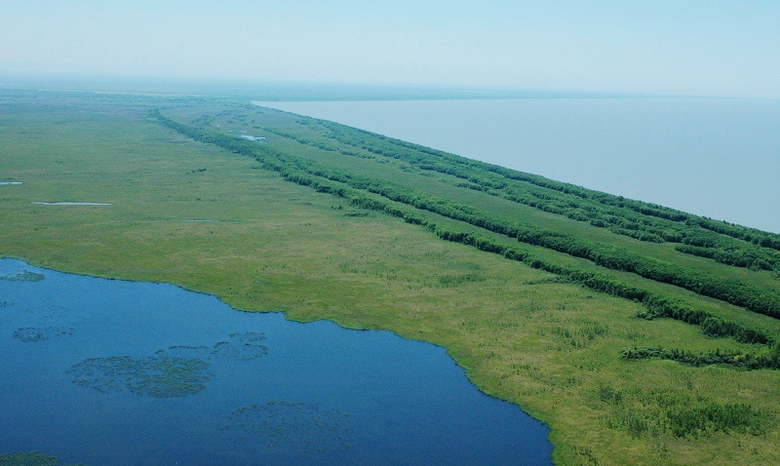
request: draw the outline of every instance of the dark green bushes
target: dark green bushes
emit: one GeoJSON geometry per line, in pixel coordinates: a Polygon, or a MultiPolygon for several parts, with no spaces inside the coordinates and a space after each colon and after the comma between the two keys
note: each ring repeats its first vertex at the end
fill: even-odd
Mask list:
{"type": "MultiPolygon", "coordinates": [[[[568,234],[491,216],[473,207],[423,193],[392,182],[343,172],[323,166],[313,161],[278,151],[264,145],[179,124],[154,111],[150,114],[163,124],[198,141],[215,144],[241,154],[254,157],[266,169],[276,171],[287,180],[347,199],[354,206],[380,211],[400,218],[409,223],[423,225],[442,239],[464,244],[497,254],[558,275],[596,291],[641,302],[647,307],[644,318],[669,317],[696,325],[707,323],[705,330],[709,335],[731,337],[743,342],[766,343],[772,340],[766,335],[734,323],[719,321],[709,314],[686,307],[602,274],[564,267],[533,257],[528,251],[503,244],[478,234],[442,226],[424,218],[415,209],[428,211],[516,239],[520,242],[547,248],[573,256],[588,259],[599,265],[610,269],[634,273],[649,279],[682,287],[703,295],[716,298],[776,318],[780,317],[780,296],[741,283],[719,279],[672,264],[634,254],[626,250],[585,240],[568,234]]],[[[572,193],[588,193],[580,188],[568,187],[572,193]]],[[[569,200],[568,207],[579,208],[580,202],[569,200]]],[[[469,181],[478,182],[480,176],[472,176],[469,181]]],[[[457,156],[445,155],[443,159],[450,160],[457,156]]],[[[382,154],[391,149],[383,148],[382,154]]],[[[636,224],[624,224],[633,228],[636,224]]]]}
{"type": "Polygon", "coordinates": [[[696,246],[688,244],[682,244],[675,247],[677,251],[684,253],[712,259],[718,262],[739,267],[748,268],[755,270],[772,270],[777,269],[780,264],[780,259],[774,254],[770,254],[763,250],[756,248],[743,247],[738,249],[728,249],[724,247],[704,246],[696,246]]]}
{"type": "MultiPolygon", "coordinates": [[[[703,218],[661,206],[627,199],[547,179],[542,177],[460,157],[440,151],[329,122],[318,121],[327,131],[326,136],[345,144],[378,155],[402,160],[423,170],[429,170],[454,176],[470,182],[466,187],[537,208],[550,213],[561,215],[643,241],[660,243],[666,241],[716,249],[711,254],[698,254],[729,265],[768,270],[780,266],[780,260],[760,248],[780,249],[780,235],[703,218]],[[746,260],[738,259],[746,254],[752,258],[746,260]],[[759,248],[751,247],[751,243],[759,248]]],[[[683,252],[694,253],[692,249],[684,249],[683,252]]],[[[301,140],[299,136],[286,135],[301,140]]]]}
{"type": "Polygon", "coordinates": [[[677,437],[697,436],[705,433],[716,432],[727,433],[733,431],[749,433],[756,435],[763,431],[763,416],[749,405],[745,404],[729,403],[723,404],[710,402],[702,406],[685,407],[675,411],[668,412],[667,416],[671,432],[677,437]]]}
{"type": "Polygon", "coordinates": [[[776,346],[769,350],[761,353],[750,353],[735,351],[723,351],[719,349],[703,353],[694,353],[689,351],[677,349],[664,349],[660,347],[641,347],[623,348],[622,357],[629,360],[636,360],[653,358],[671,360],[699,367],[707,365],[720,364],[726,364],[750,370],[767,369],[780,369],[780,349],[776,346]]]}

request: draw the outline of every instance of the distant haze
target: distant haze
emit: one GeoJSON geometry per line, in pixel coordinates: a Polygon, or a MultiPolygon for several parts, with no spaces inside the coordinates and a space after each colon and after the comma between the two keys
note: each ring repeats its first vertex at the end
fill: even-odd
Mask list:
{"type": "Polygon", "coordinates": [[[393,2],[365,0],[284,1],[120,0],[27,0],[4,2],[0,25],[0,75],[52,74],[263,81],[293,81],[393,85],[731,96],[780,98],[780,1],[639,1],[462,1],[398,0],[393,2]]]}

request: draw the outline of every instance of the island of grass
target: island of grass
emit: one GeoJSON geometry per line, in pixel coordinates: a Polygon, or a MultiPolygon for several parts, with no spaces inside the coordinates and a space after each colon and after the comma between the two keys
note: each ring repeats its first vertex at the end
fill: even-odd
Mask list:
{"type": "Polygon", "coordinates": [[[43,266],[98,276],[172,283],[217,296],[235,308],[251,311],[282,311],[301,322],[327,318],[349,328],[377,328],[442,345],[482,391],[515,403],[550,426],[556,464],[780,464],[780,382],[778,336],[780,329],[780,236],[545,179],[332,123],[259,107],[232,99],[1,91],[0,148],[0,177],[25,183],[0,191],[0,253],[43,266]],[[112,207],[45,208],[32,203],[75,199],[98,200],[112,207]]]}

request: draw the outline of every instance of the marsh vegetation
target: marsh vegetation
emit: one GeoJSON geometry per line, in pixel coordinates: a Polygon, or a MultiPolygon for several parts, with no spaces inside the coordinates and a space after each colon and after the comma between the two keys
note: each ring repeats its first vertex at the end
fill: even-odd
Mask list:
{"type": "Polygon", "coordinates": [[[218,296],[239,310],[283,310],[290,318],[306,321],[329,319],[351,328],[380,328],[443,346],[482,391],[516,403],[551,426],[555,461],[564,464],[694,464],[775,463],[779,462],[780,375],[774,362],[780,329],[780,236],[551,180],[332,123],[227,100],[103,96],[5,95],[15,112],[2,115],[2,149],[16,157],[0,160],[1,171],[26,184],[1,192],[3,209],[15,222],[2,224],[2,253],[60,269],[102,276],[174,283],[218,296]],[[35,209],[29,203],[39,199],[74,199],[99,199],[113,205],[110,209],[35,209]],[[260,143],[239,138],[241,131],[266,139],[260,143]],[[184,222],[180,219],[212,219],[220,222],[184,222]]]}
{"type": "Polygon", "coordinates": [[[157,351],[152,355],[142,358],[135,358],[128,356],[113,356],[87,359],[72,366],[68,372],[73,378],[75,384],[105,393],[128,391],[132,394],[163,398],[185,396],[201,392],[213,377],[210,360],[217,358],[241,361],[248,361],[265,355],[268,350],[267,346],[257,343],[265,337],[255,332],[232,333],[229,340],[219,342],[211,347],[203,346],[176,346],[157,351]]]}
{"type": "Polygon", "coordinates": [[[7,454],[0,454],[0,465],[3,466],[82,466],[84,465],[70,464],[65,464],[59,457],[38,452],[15,452],[7,454]]]}

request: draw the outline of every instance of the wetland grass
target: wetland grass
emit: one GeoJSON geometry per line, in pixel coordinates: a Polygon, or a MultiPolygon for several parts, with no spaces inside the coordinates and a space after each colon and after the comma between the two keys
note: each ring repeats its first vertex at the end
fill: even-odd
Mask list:
{"type": "MultiPolygon", "coordinates": [[[[25,181],[22,187],[0,190],[0,213],[9,220],[0,223],[0,253],[61,270],[106,277],[173,283],[214,295],[239,310],[280,310],[297,321],[332,320],[348,328],[389,329],[404,337],[442,345],[482,391],[517,404],[551,426],[555,462],[563,464],[780,464],[780,370],[745,371],[723,364],[695,367],[664,359],[626,360],[620,354],[627,347],[663,347],[701,353],[713,350],[756,352],[762,345],[706,335],[700,327],[668,318],[648,320],[636,316],[647,309],[642,303],[595,291],[567,278],[470,245],[443,240],[426,227],[351,204],[345,214],[346,197],[288,181],[256,160],[209,143],[197,142],[153,121],[147,111],[160,105],[160,99],[51,95],[43,100],[4,95],[7,112],[0,113],[0,150],[13,156],[0,158],[0,174],[25,181]],[[109,208],[45,209],[30,205],[39,199],[97,199],[113,205],[109,208]],[[222,222],[186,222],[179,219],[218,219],[222,222]]],[[[166,103],[165,115],[180,123],[236,135],[242,130],[266,139],[262,142],[235,140],[300,156],[298,169],[327,160],[330,170],[348,170],[354,178],[370,176],[471,207],[501,219],[520,220],[659,260],[673,262],[725,280],[741,280],[774,294],[780,287],[771,271],[740,268],[675,251],[673,244],[644,241],[561,214],[541,210],[464,185],[462,178],[393,156],[381,138],[366,135],[362,144],[339,145],[331,136],[339,127],[314,120],[231,102],[184,98],[166,103]]],[[[725,319],[777,336],[779,321],[726,302],[536,245],[521,245],[541,261],[594,272],[725,319]]],[[[85,368],[119,376],[176,367],[175,359],[158,355],[149,360],[119,359],[116,367],[104,361],[85,368]]],[[[414,211],[419,218],[468,233],[477,233],[497,245],[517,247],[518,240],[430,211],[414,211]]],[[[276,408],[261,405],[236,414],[245,424],[258,425],[276,408]]],[[[302,416],[343,415],[292,404],[281,406],[302,416]]],[[[206,367],[191,363],[192,385],[205,382],[206,367]]],[[[369,192],[364,203],[384,201],[402,211],[408,207],[369,192]]],[[[331,180],[336,189],[350,186],[331,180]]],[[[152,386],[136,380],[130,386],[152,386]]],[[[193,350],[168,348],[182,354],[193,350]]]]}

